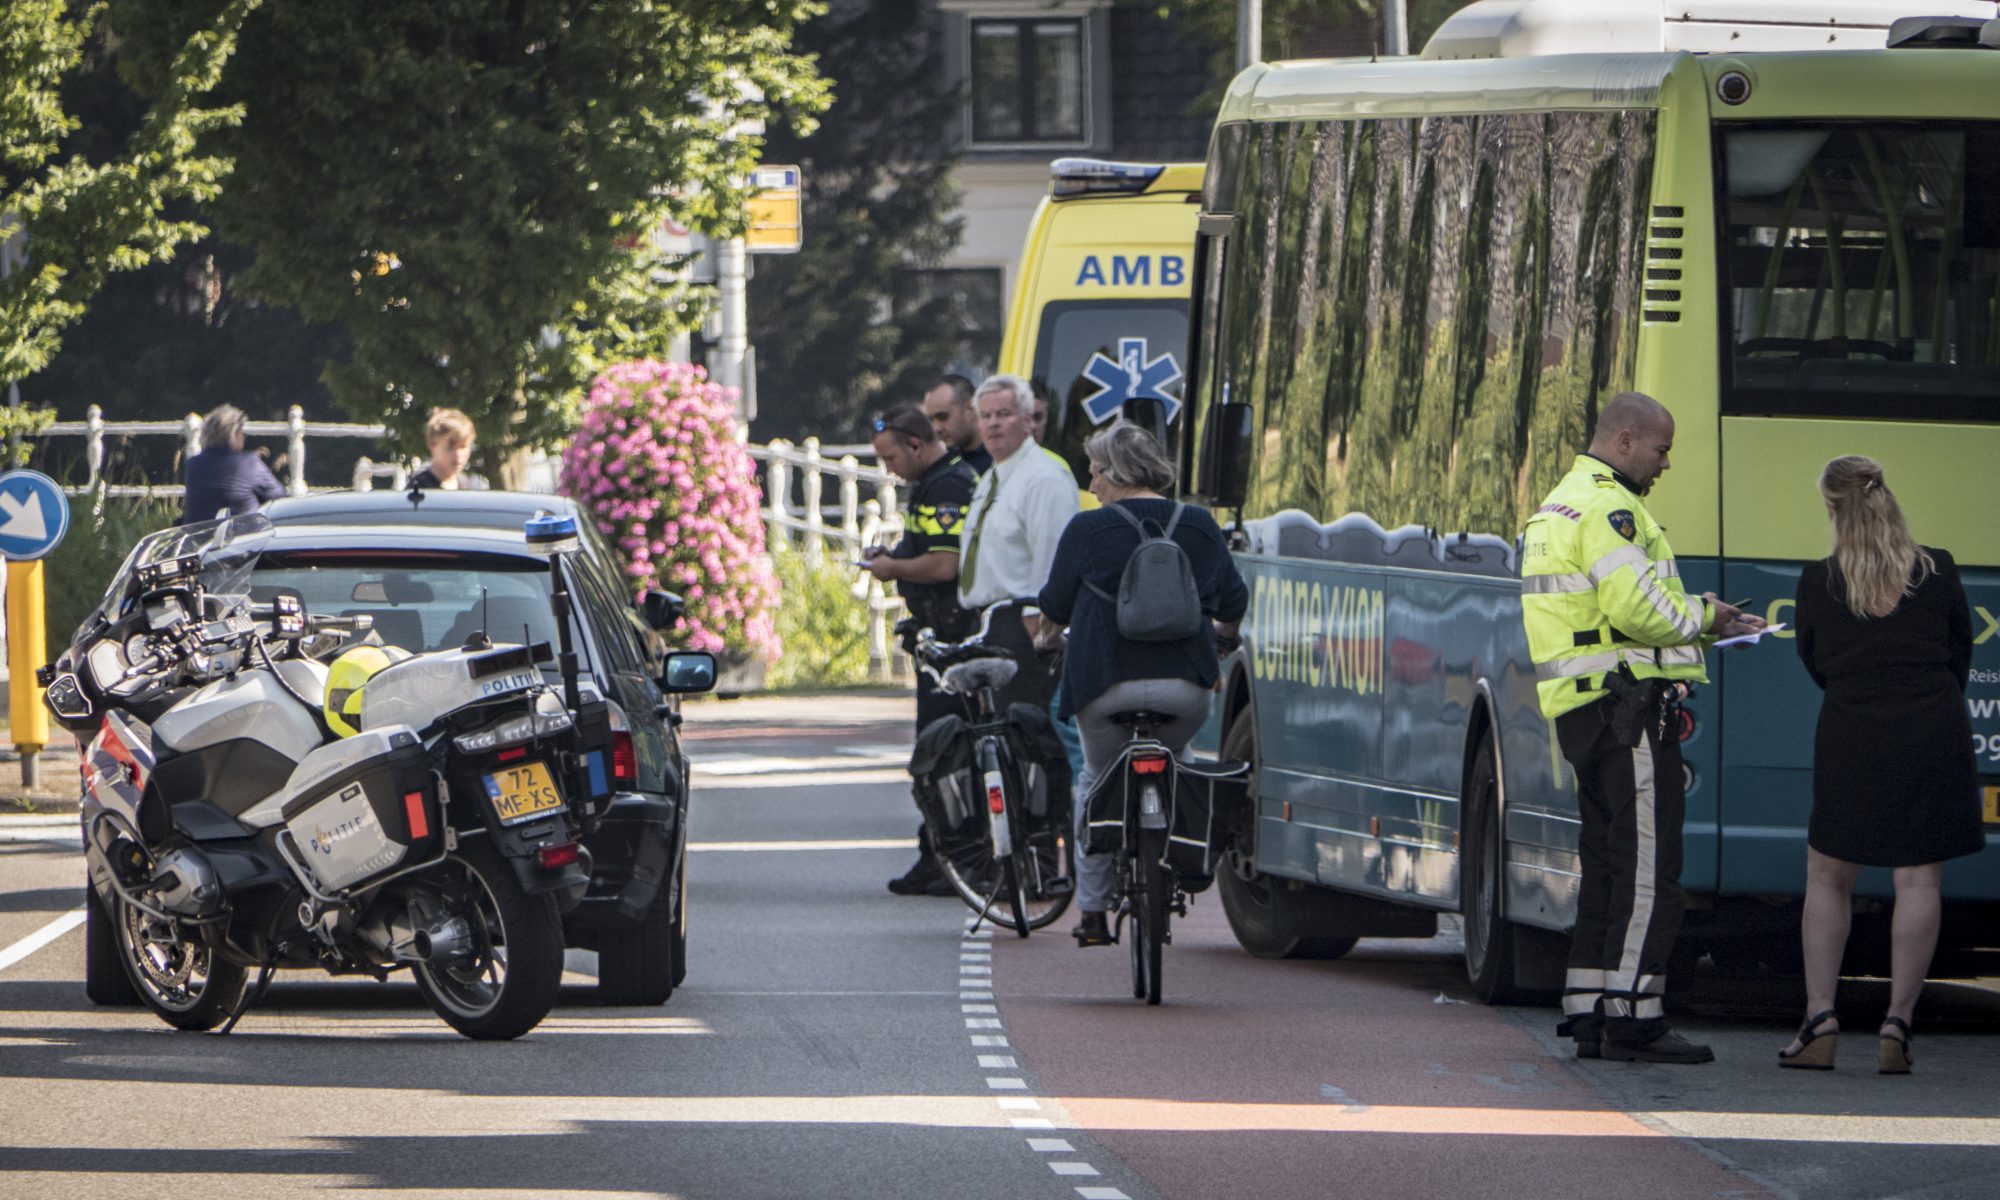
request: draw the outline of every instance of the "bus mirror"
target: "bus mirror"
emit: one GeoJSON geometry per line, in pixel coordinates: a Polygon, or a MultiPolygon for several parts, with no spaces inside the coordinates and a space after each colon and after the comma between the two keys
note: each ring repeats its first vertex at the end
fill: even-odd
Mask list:
{"type": "Polygon", "coordinates": [[[1148,395],[1126,399],[1122,404],[1121,415],[1124,420],[1143,429],[1154,437],[1163,448],[1169,444],[1167,407],[1160,399],[1148,395]]]}
{"type": "Polygon", "coordinates": [[[1205,482],[1211,485],[1205,489],[1214,507],[1236,509],[1242,506],[1247,495],[1254,435],[1252,405],[1222,401],[1211,410],[1208,430],[1204,438],[1205,482]]]}

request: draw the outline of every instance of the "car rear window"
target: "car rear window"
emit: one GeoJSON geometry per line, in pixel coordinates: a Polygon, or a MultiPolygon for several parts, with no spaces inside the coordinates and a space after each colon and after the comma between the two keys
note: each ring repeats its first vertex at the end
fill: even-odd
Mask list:
{"type": "Polygon", "coordinates": [[[472,633],[484,631],[496,642],[557,641],[546,566],[531,561],[428,554],[329,551],[310,554],[269,555],[254,569],[252,598],[263,602],[285,592],[298,596],[309,613],[340,616],[369,615],[382,642],[415,652],[459,647],[472,633]]]}

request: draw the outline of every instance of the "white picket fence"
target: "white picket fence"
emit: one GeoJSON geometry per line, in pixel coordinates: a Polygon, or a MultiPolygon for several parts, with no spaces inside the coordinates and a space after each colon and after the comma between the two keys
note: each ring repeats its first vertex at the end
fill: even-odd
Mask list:
{"type": "MultiPolygon", "coordinates": [[[[308,437],[321,437],[381,439],[388,430],[381,424],[306,422],[301,406],[292,405],[285,421],[245,421],[245,434],[250,437],[286,437],[287,488],[292,495],[303,495],[312,490],[370,489],[377,478],[388,478],[396,488],[404,484],[405,469],[400,463],[377,464],[365,457],[358,460],[350,479],[345,484],[310,487],[306,479],[308,437]]],[[[85,440],[86,481],[80,485],[67,485],[64,490],[74,496],[99,490],[106,455],[105,438],[112,436],[180,436],[186,457],[199,453],[202,416],[192,413],[179,421],[105,421],[100,406],[92,404],[81,422],[56,422],[34,435],[43,439],[81,435],[85,440]]],[[[103,495],[110,497],[178,498],[186,490],[180,482],[149,485],[103,485],[103,495]]]]}
{"type": "MultiPolygon", "coordinates": [[[[873,454],[870,446],[825,446],[810,436],[797,446],[783,439],[746,447],[750,456],[763,465],[767,545],[787,545],[817,567],[830,551],[844,560],[858,559],[865,546],[892,546],[902,535],[903,523],[894,476],[879,467],[862,465],[858,453],[873,454]],[[832,483],[834,502],[828,503],[828,483],[832,483]]],[[[868,609],[868,653],[871,675],[885,681],[907,678],[911,666],[893,642],[893,628],[905,606],[869,573],[857,570],[851,594],[868,609]]]]}

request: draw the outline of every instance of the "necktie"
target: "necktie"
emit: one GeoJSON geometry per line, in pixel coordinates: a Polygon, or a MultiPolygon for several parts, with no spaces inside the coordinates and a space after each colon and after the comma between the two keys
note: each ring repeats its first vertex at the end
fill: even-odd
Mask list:
{"type": "Polygon", "coordinates": [[[975,513],[971,533],[963,555],[962,569],[958,582],[958,590],[962,598],[971,594],[978,564],[978,547],[986,526],[986,517],[992,506],[1000,484],[999,474],[995,470],[989,472],[990,485],[985,498],[975,513]]]}

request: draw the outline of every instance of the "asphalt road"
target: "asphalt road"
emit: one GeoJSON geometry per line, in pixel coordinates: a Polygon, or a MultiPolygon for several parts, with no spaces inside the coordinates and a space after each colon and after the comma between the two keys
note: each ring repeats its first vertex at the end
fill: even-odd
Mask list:
{"type": "MultiPolygon", "coordinates": [[[[534,1034],[511,1044],[474,1044],[449,1033],[408,986],[286,977],[229,1038],[175,1033],[141,1011],[92,1008],[81,991],[80,867],[66,818],[0,817],[0,1197],[391,1195],[399,1197],[905,1197],[1196,1200],[1218,1197],[1992,1197],[2000,1170],[2000,1001],[1992,981],[1932,985],[1920,1014],[1917,1075],[1896,1080],[1873,1074],[1872,1039],[1852,1035],[1835,1074],[1778,1071],[1771,1060],[1797,1017],[1789,981],[1699,980],[1681,1023],[1717,1046],[1720,1062],[1692,1069],[1573,1062],[1551,1036],[1552,1012],[1465,1004],[1454,939],[1365,942],[1342,963],[1266,963],[1235,950],[1213,895],[1201,897],[1166,954],[1166,1005],[1151,1010],[1131,1000],[1123,949],[1078,951],[1057,927],[1030,940],[966,933],[966,910],[953,899],[891,898],[881,884],[908,864],[914,819],[896,761],[908,727],[907,704],[850,698],[702,704],[690,716],[690,752],[698,759],[688,982],[660,1009],[604,1008],[593,1000],[591,955],[575,955],[562,1004],[534,1034]]],[[[1882,985],[1861,981],[1843,989],[1843,1011],[1857,1029],[1880,1011],[1882,985]]]]}

